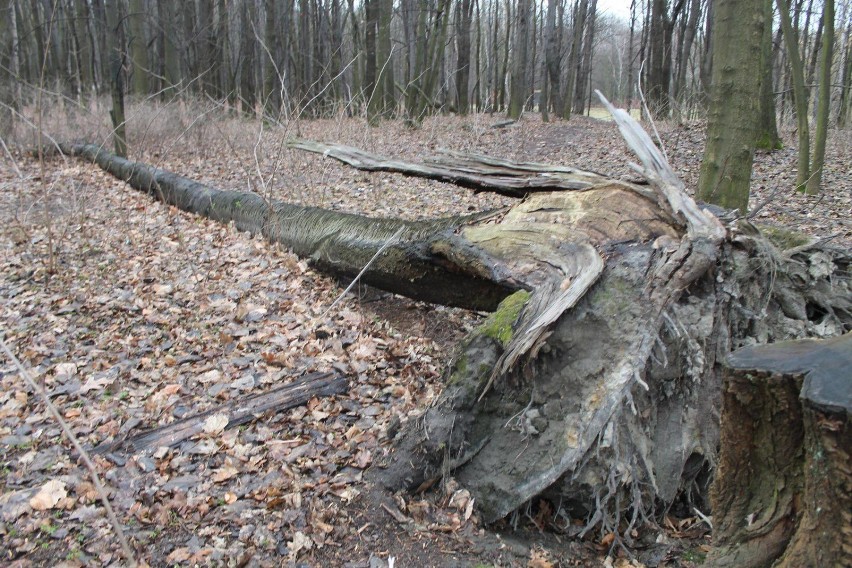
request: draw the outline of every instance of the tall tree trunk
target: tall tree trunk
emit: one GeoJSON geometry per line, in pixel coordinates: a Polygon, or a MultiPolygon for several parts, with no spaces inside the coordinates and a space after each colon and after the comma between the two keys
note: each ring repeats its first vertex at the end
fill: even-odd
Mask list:
{"type": "Polygon", "coordinates": [[[579,32],[584,36],[582,49],[578,67],[575,92],[574,97],[574,113],[585,114],[586,104],[589,99],[590,92],[587,92],[591,82],[592,62],[594,39],[596,24],[596,6],[597,0],[589,0],[588,5],[588,10],[585,20],[585,30],[579,32]]]}
{"type": "Polygon", "coordinates": [[[840,95],[837,123],[839,128],[845,128],[849,120],[850,108],[849,101],[852,89],[852,32],[847,31],[846,38],[846,48],[842,66],[841,94],[840,95]]]}
{"type": "Polygon", "coordinates": [[[7,84],[11,91],[10,96],[11,107],[16,110],[21,109],[23,104],[21,68],[20,59],[20,43],[19,24],[14,1],[10,0],[6,8],[10,35],[9,58],[9,79],[7,84]]]}
{"type": "MultiPolygon", "coordinates": [[[[687,70],[690,66],[690,57],[694,41],[700,21],[701,9],[701,0],[692,0],[689,6],[689,13],[686,19],[682,20],[683,24],[681,27],[682,33],[680,43],[677,70],[673,90],[673,95],[679,106],[678,113],[686,103],[686,82],[687,70]]],[[[771,38],[771,25],[770,27],[770,40],[771,38]]],[[[771,0],[767,0],[771,5],[771,0]]]]}
{"type": "Polygon", "coordinates": [[[765,26],[769,24],[766,20],[765,0],[717,0],[714,13],[714,54],[711,96],[707,132],[707,141],[699,179],[697,196],[704,201],[747,212],[753,158],[758,122],[762,50],[765,26]]]}
{"type": "Polygon", "coordinates": [[[510,98],[507,116],[511,119],[516,119],[521,116],[528,91],[527,75],[528,57],[528,39],[532,15],[533,4],[532,0],[518,0],[517,5],[515,33],[513,43],[513,49],[510,98]]]}
{"type": "Polygon", "coordinates": [[[560,36],[557,32],[556,26],[557,6],[558,0],[548,0],[547,7],[545,30],[545,63],[546,73],[542,80],[548,85],[547,96],[545,102],[549,102],[556,113],[561,113],[563,103],[560,89],[561,49],[559,40],[560,36]]]}
{"type": "Polygon", "coordinates": [[[115,153],[121,157],[127,157],[127,145],[125,121],[124,96],[124,55],[123,15],[121,11],[121,1],[113,0],[107,8],[106,15],[107,31],[110,43],[110,51],[109,55],[112,103],[110,114],[113,127],[113,134],[115,153]]]}
{"type": "Polygon", "coordinates": [[[823,7],[823,26],[824,30],[822,38],[817,114],[816,119],[813,157],[811,165],[811,175],[806,184],[806,193],[812,195],[819,193],[822,179],[831,103],[831,71],[834,48],[834,0],[824,0],[823,7]]]}
{"type": "Polygon", "coordinates": [[[265,10],[264,43],[266,48],[261,50],[261,59],[263,63],[263,102],[267,113],[276,118],[279,116],[282,102],[279,95],[281,87],[278,51],[276,47],[280,34],[277,4],[274,0],[265,0],[264,4],[265,10]]]}
{"type": "Polygon", "coordinates": [[[216,77],[217,89],[215,96],[222,97],[233,104],[236,99],[235,77],[233,73],[232,58],[232,48],[230,27],[231,15],[227,5],[227,0],[218,0],[216,13],[218,17],[217,21],[216,44],[216,54],[219,61],[217,68],[218,72],[216,77]]]}
{"type": "Polygon", "coordinates": [[[30,15],[32,23],[32,33],[36,41],[36,59],[34,62],[34,68],[33,77],[39,77],[42,73],[42,69],[46,70],[48,53],[45,47],[45,18],[42,12],[42,6],[40,0],[30,0],[30,15]]]}
{"type": "Polygon", "coordinates": [[[512,0],[505,0],[505,30],[502,57],[502,62],[499,68],[498,80],[499,90],[499,95],[497,105],[497,111],[506,108],[507,80],[509,73],[509,59],[512,31],[512,22],[516,20],[512,15],[512,0]]]}
{"type": "Polygon", "coordinates": [[[803,190],[810,176],[810,136],[808,116],[808,104],[807,93],[804,78],[804,69],[798,46],[798,37],[793,27],[790,16],[790,5],[789,0],[776,0],[780,16],[780,20],[788,58],[793,86],[793,96],[797,121],[798,155],[796,186],[803,190]]]}
{"type": "Polygon", "coordinates": [[[145,96],[149,90],[150,65],[148,56],[147,43],[145,35],[145,28],[146,12],[144,0],[130,0],[129,6],[130,12],[127,17],[129,34],[128,43],[132,65],[132,88],[134,95],[145,96]]]}
{"type": "Polygon", "coordinates": [[[476,112],[482,112],[483,108],[483,94],[484,84],[482,74],[482,55],[483,33],[482,34],[483,24],[480,0],[473,0],[476,12],[476,16],[474,20],[476,24],[476,38],[474,64],[474,69],[475,75],[473,93],[474,98],[473,102],[476,112]]]}
{"type": "Polygon", "coordinates": [[[625,104],[628,112],[632,110],[633,95],[634,67],[635,69],[634,58],[634,46],[636,18],[636,0],[631,0],[630,9],[630,14],[629,37],[627,62],[628,68],[628,74],[625,97],[625,104]]]}
{"type": "Polygon", "coordinates": [[[393,0],[380,0],[380,10],[377,43],[377,63],[379,70],[378,80],[382,93],[382,115],[390,119],[396,113],[396,92],[392,35],[393,0]]]}
{"type": "Polygon", "coordinates": [[[176,25],[178,20],[176,5],[168,0],[158,0],[158,8],[160,23],[160,41],[164,83],[161,88],[165,101],[177,95],[178,89],[182,81],[182,77],[179,52],[176,43],[179,33],[176,25]]]}
{"type": "Polygon", "coordinates": [[[572,13],[572,42],[569,54],[567,69],[567,75],[563,101],[562,118],[566,120],[570,119],[572,107],[574,102],[577,77],[581,63],[580,51],[582,46],[583,32],[586,25],[586,16],[588,12],[588,4],[589,0],[575,0],[574,7],[572,13]]]}
{"type": "Polygon", "coordinates": [[[457,112],[461,115],[466,115],[469,110],[469,87],[471,52],[471,28],[473,13],[473,0],[459,0],[456,4],[456,44],[457,54],[455,83],[456,81],[456,102],[457,112]]]}
{"type": "Polygon", "coordinates": [[[364,92],[367,102],[367,117],[369,125],[376,125],[381,114],[382,98],[382,91],[378,89],[377,76],[377,52],[376,45],[379,17],[379,0],[364,0],[365,22],[365,45],[364,92]]]}
{"type": "Polygon", "coordinates": [[[778,133],[776,115],[775,96],[773,90],[773,62],[772,29],[773,0],[764,0],[765,20],[768,24],[764,28],[764,34],[761,51],[761,72],[760,105],[756,149],[775,150],[782,148],[782,141],[778,133]]]}

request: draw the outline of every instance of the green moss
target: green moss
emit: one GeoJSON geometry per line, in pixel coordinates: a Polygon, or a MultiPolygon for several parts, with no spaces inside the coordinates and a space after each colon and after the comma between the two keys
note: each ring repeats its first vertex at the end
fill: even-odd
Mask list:
{"type": "Polygon", "coordinates": [[[779,150],[783,148],[783,143],[780,138],[771,136],[769,133],[763,133],[756,142],[755,146],[756,149],[772,151],[773,150],[779,150]]]}
{"type": "Polygon", "coordinates": [[[453,384],[465,379],[467,375],[468,357],[463,352],[453,364],[452,371],[447,384],[453,384]]]}
{"type": "Polygon", "coordinates": [[[520,290],[505,298],[499,305],[496,311],[492,313],[478,329],[477,332],[496,340],[506,347],[511,339],[513,332],[513,325],[517,320],[522,308],[530,297],[530,293],[524,290],[520,290]]]}
{"type": "Polygon", "coordinates": [[[700,564],[704,562],[706,558],[706,554],[697,549],[690,549],[685,551],[682,556],[682,560],[695,563],[700,564]]]}
{"type": "Polygon", "coordinates": [[[758,225],[760,232],[771,241],[774,245],[783,250],[805,245],[812,242],[812,238],[805,234],[800,232],[776,226],[762,225],[758,225]]]}

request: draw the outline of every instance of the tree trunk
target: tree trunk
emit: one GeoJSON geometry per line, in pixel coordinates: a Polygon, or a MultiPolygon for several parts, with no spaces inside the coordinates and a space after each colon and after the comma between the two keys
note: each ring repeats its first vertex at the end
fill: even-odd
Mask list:
{"type": "Polygon", "coordinates": [[[113,127],[113,134],[115,153],[121,157],[127,157],[127,148],[124,103],[124,81],[123,48],[124,44],[122,31],[123,19],[118,1],[114,1],[107,9],[107,29],[110,40],[110,79],[112,103],[110,114],[113,127]]]}
{"type": "Polygon", "coordinates": [[[393,47],[391,35],[391,25],[393,10],[393,0],[380,0],[380,11],[377,44],[377,62],[379,69],[378,81],[382,92],[382,115],[386,118],[392,118],[396,110],[396,92],[394,68],[393,47]]]}
{"type": "Polygon", "coordinates": [[[548,98],[551,103],[551,107],[556,113],[560,113],[563,105],[562,98],[560,90],[561,86],[560,78],[561,56],[561,48],[559,40],[560,36],[557,32],[556,25],[557,0],[548,0],[547,7],[545,31],[545,61],[546,73],[543,79],[548,85],[548,98]]]}
{"type": "MultiPolygon", "coordinates": [[[[700,0],[692,0],[690,4],[688,18],[683,21],[682,30],[681,44],[678,51],[679,55],[676,75],[674,84],[673,95],[678,104],[678,114],[682,117],[682,109],[687,105],[686,94],[686,82],[687,70],[690,65],[690,56],[695,37],[697,33],[701,14],[701,4],[700,0]]],[[[769,4],[771,9],[771,0],[765,0],[769,4]]],[[[770,40],[771,38],[771,26],[769,26],[770,30],[770,40]]]]}
{"type": "Polygon", "coordinates": [[[714,549],[705,565],[713,567],[757,567],[842,566],[852,553],[852,487],[852,432],[849,427],[852,408],[849,386],[849,369],[852,365],[852,334],[824,341],[798,340],[741,349],[730,356],[724,379],[720,462],[713,488],[714,549]]]}
{"type": "Polygon", "coordinates": [[[160,23],[160,30],[161,56],[163,60],[163,66],[164,83],[162,88],[163,96],[166,100],[177,95],[178,89],[181,83],[181,72],[178,48],[176,44],[176,6],[168,0],[158,0],[160,23]]]}
{"type": "Polygon", "coordinates": [[[824,0],[823,35],[821,53],[820,71],[817,112],[816,119],[813,156],[810,169],[811,175],[806,184],[806,194],[815,195],[819,193],[822,178],[829,122],[831,99],[831,71],[834,48],[834,0],[824,0]]]}
{"type": "Polygon", "coordinates": [[[636,19],[636,0],[631,0],[630,9],[630,22],[629,29],[628,52],[627,63],[628,67],[627,84],[626,89],[625,102],[628,113],[632,110],[633,96],[634,66],[634,46],[636,19]]]}
{"type": "Polygon", "coordinates": [[[852,259],[847,251],[805,247],[780,253],[745,220],[737,225],[736,240],[727,240],[725,228],[714,216],[696,206],[649,137],[623,112],[612,109],[620,129],[637,155],[652,188],[611,180],[581,191],[537,193],[502,211],[422,222],[375,219],[265,201],[255,194],[216,190],[158,169],[117,158],[93,146],[63,146],[63,150],[84,156],[130,184],[184,210],[195,212],[285,244],[320,269],[349,279],[363,268],[364,282],[425,300],[497,311],[463,342],[447,373],[447,386],[440,399],[419,418],[407,420],[384,469],[380,464],[370,473],[374,480],[395,488],[425,486],[450,473],[471,490],[485,522],[495,521],[537,496],[551,501],[561,514],[618,534],[626,542],[637,522],[668,506],[715,460],[721,357],[753,336],[766,341],[819,333],[830,335],[852,328],[852,293],[847,277],[852,259]]]}
{"type": "Polygon", "coordinates": [[[265,7],[266,13],[265,17],[264,38],[265,49],[263,50],[261,59],[264,63],[263,84],[263,105],[268,113],[277,120],[280,114],[283,102],[281,98],[281,79],[283,75],[280,70],[281,58],[277,57],[281,33],[278,27],[280,21],[278,16],[277,3],[273,0],[265,0],[265,7]]]}
{"type": "Polygon", "coordinates": [[[473,0],[461,0],[457,3],[456,22],[456,46],[457,50],[456,71],[456,109],[459,115],[466,115],[469,110],[469,87],[471,44],[470,38],[473,4],[473,0]]]}
{"type": "Polygon", "coordinates": [[[810,176],[810,136],[808,116],[808,104],[807,93],[804,80],[804,66],[799,52],[798,37],[790,18],[790,0],[776,0],[780,16],[780,20],[789,63],[793,86],[793,96],[797,121],[798,154],[796,186],[803,190],[810,176]]]}
{"type": "Polygon", "coordinates": [[[587,99],[587,87],[590,86],[591,78],[594,37],[597,16],[596,11],[596,6],[597,0],[589,0],[585,19],[585,29],[578,32],[584,36],[581,54],[578,64],[574,99],[574,112],[583,115],[585,111],[587,99]]]}
{"type": "Polygon", "coordinates": [[[528,41],[533,5],[530,0],[518,0],[517,7],[517,20],[513,44],[510,100],[507,115],[509,119],[518,119],[522,113],[528,90],[527,74],[528,60],[528,41]]]}
{"type": "Polygon", "coordinates": [[[564,91],[564,95],[562,113],[562,118],[567,120],[570,119],[575,93],[577,76],[579,71],[580,61],[580,51],[582,44],[583,30],[586,24],[586,16],[588,8],[588,0],[575,0],[574,7],[572,13],[572,42],[568,58],[566,83],[564,91]]]}
{"type": "Polygon", "coordinates": [[[150,70],[145,33],[145,26],[146,12],[143,0],[130,0],[130,12],[127,17],[129,33],[128,43],[132,62],[132,76],[133,94],[141,96],[147,95],[149,88],[148,82],[150,70]]]}
{"type": "Polygon", "coordinates": [[[852,24],[847,31],[846,36],[846,47],[842,65],[841,89],[838,113],[837,124],[838,128],[845,128],[849,119],[849,107],[850,92],[852,89],[852,24]]]}
{"type": "Polygon", "coordinates": [[[761,51],[761,70],[760,103],[757,137],[755,147],[764,150],[774,150],[781,149],[783,145],[777,129],[775,96],[773,90],[773,60],[772,37],[772,26],[773,0],[764,0],[765,19],[764,34],[761,51]]]}
{"type": "Polygon", "coordinates": [[[715,23],[713,75],[705,152],[702,164],[697,195],[701,200],[745,212],[748,206],[751,172],[758,125],[761,75],[761,57],[766,19],[765,0],[717,0],[714,13],[715,23]]]}

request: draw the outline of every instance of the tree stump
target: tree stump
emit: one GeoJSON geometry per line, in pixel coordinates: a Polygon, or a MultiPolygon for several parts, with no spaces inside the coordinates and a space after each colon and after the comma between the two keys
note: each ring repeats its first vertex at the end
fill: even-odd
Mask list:
{"type": "Polygon", "coordinates": [[[757,567],[847,566],[852,553],[852,439],[849,420],[852,409],[852,332],[829,340],[800,340],[743,348],[730,356],[724,379],[720,461],[711,495],[713,506],[715,547],[708,560],[708,566],[757,567]]]}

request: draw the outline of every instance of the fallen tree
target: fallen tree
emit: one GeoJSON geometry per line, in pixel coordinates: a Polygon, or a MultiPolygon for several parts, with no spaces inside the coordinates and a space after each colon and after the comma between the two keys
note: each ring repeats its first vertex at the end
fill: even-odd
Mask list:
{"type": "Polygon", "coordinates": [[[719,440],[721,361],[732,349],[748,344],[811,336],[832,336],[852,328],[848,252],[776,231],[765,233],[742,219],[725,225],[692,200],[648,136],[622,111],[613,111],[620,129],[640,160],[650,187],[604,179],[580,191],[536,192],[510,208],[468,216],[420,222],[370,218],[272,202],[253,194],[217,190],[147,165],[129,162],[90,145],[62,145],[63,151],[89,159],[134,187],[179,208],[225,222],[284,244],[323,271],[349,279],[369,264],[361,277],[366,283],[427,301],[495,311],[461,346],[446,374],[447,386],[436,404],[400,431],[383,467],[373,468],[373,479],[391,488],[423,488],[450,474],[473,492],[481,516],[490,523],[538,498],[548,499],[562,523],[577,518],[628,538],[636,523],[681,499],[702,508],[719,440]]]}

